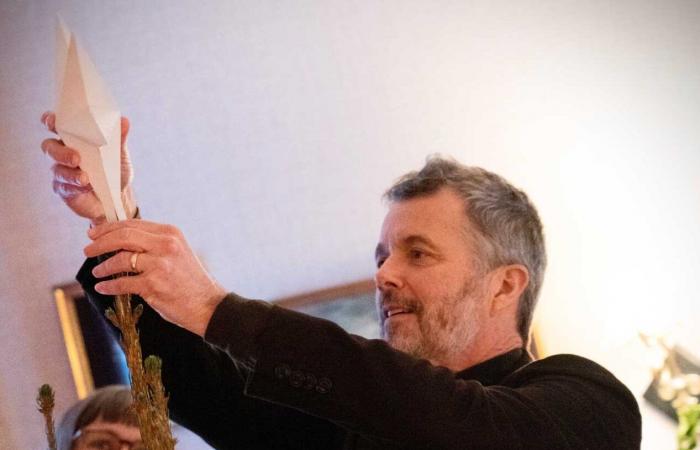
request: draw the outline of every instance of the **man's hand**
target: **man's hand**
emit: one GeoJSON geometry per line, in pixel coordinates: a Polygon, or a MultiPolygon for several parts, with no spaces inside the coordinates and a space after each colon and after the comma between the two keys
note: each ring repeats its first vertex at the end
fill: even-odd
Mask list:
{"type": "MultiPolygon", "coordinates": [[[[95,225],[105,222],[104,208],[92,188],[87,173],[80,169],[80,155],[76,150],[66,147],[62,141],[55,139],[47,139],[42,142],[41,149],[56,162],[52,167],[53,177],[53,189],[74,212],[80,216],[87,218],[95,225]]],[[[131,185],[133,171],[126,146],[126,140],[129,129],[129,120],[123,117],[121,121],[121,166],[122,198],[128,217],[134,217],[136,206],[131,185]]],[[[56,133],[55,124],[55,114],[51,112],[45,112],[40,119],[50,131],[56,133]]]]}
{"type": "Polygon", "coordinates": [[[115,223],[105,223],[89,230],[88,235],[94,241],[84,249],[86,256],[93,257],[110,252],[119,252],[93,269],[93,275],[100,278],[122,273],[131,272],[136,274],[96,283],[95,289],[100,293],[108,295],[138,294],[165,319],[203,337],[215,309],[227,292],[210,277],[190,248],[180,230],[173,226],[138,220],[127,220],[115,223]]]}

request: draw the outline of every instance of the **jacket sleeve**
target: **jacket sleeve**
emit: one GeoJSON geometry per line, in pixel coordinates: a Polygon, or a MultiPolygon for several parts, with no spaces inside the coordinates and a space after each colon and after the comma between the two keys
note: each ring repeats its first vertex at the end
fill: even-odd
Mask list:
{"type": "MultiPolygon", "coordinates": [[[[292,443],[303,448],[332,448],[340,437],[336,433],[337,428],[328,422],[273,403],[244,396],[243,391],[245,380],[251,369],[249,360],[243,359],[232,360],[229,355],[207,343],[198,336],[163,319],[139,297],[134,296],[132,301],[144,304],[144,311],[137,325],[144,357],[153,354],[163,359],[162,381],[169,397],[169,408],[172,419],[201,436],[207,442],[216,449],[265,448],[292,448],[292,443]],[[311,437],[316,437],[317,441],[309,442],[311,437]]],[[[91,303],[101,312],[113,305],[113,297],[101,295],[93,289],[97,281],[91,274],[91,270],[99,261],[93,258],[87,260],[76,276],[91,303]]],[[[258,307],[262,310],[269,308],[261,302],[258,307]]],[[[106,321],[117,336],[119,331],[106,321]]]]}
{"type": "Polygon", "coordinates": [[[284,405],[331,421],[372,441],[381,448],[390,443],[409,448],[452,449],[639,449],[639,413],[634,397],[610,374],[588,360],[583,366],[565,370],[570,361],[564,360],[531,364],[510,377],[507,383],[487,387],[474,380],[459,379],[453,372],[394,350],[381,340],[369,340],[348,334],[334,323],[276,307],[230,295],[217,307],[204,338],[228,353],[233,360],[246,362],[251,369],[245,377],[244,395],[284,405]]]}

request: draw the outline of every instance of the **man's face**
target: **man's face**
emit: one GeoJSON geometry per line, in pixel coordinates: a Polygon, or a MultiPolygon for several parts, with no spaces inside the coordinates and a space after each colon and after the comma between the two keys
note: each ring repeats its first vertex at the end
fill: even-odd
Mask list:
{"type": "Polygon", "coordinates": [[[451,189],[444,188],[433,194],[393,203],[384,221],[376,253],[377,306],[381,324],[382,337],[394,348],[437,364],[443,363],[471,348],[479,331],[479,325],[487,312],[485,307],[482,276],[475,264],[475,245],[462,201],[451,189]]]}

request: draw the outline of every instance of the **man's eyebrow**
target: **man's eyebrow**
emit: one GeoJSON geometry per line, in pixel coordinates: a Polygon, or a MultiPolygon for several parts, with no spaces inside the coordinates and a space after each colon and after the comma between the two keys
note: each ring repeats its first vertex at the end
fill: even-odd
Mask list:
{"type": "MultiPolygon", "coordinates": [[[[437,251],[438,247],[433,241],[426,237],[421,235],[411,235],[400,239],[400,244],[405,246],[409,246],[417,244],[420,244],[428,247],[432,250],[437,251]]],[[[376,245],[375,254],[375,261],[382,257],[386,256],[388,252],[384,244],[380,243],[376,245]]]]}
{"type": "Polygon", "coordinates": [[[438,250],[438,246],[431,240],[427,237],[420,235],[410,235],[401,240],[405,245],[422,244],[427,246],[434,250],[438,250]]]}

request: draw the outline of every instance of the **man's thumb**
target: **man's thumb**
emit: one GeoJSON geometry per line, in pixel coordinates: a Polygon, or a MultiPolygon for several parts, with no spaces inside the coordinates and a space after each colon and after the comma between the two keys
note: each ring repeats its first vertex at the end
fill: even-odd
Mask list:
{"type": "Polygon", "coordinates": [[[130,127],[130,123],[128,119],[126,117],[122,117],[121,120],[121,143],[122,147],[125,145],[130,127]]]}

